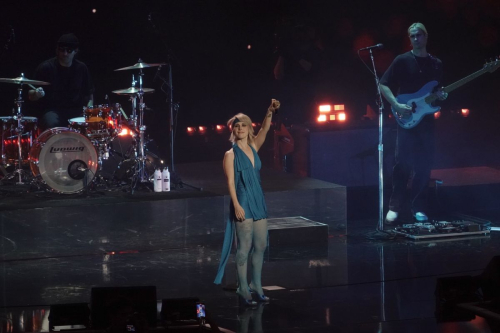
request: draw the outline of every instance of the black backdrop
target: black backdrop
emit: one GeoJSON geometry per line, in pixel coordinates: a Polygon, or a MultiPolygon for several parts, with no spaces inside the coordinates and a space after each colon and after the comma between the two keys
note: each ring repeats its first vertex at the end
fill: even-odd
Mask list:
{"type": "MultiPolygon", "coordinates": [[[[73,32],[80,38],[81,48],[79,58],[89,66],[96,87],[95,104],[105,103],[104,96],[108,93],[114,102],[121,102],[129,113],[128,99],[110,94],[111,90],[130,87],[132,71],[114,72],[116,68],[132,65],[141,57],[145,62],[167,62],[172,54],[174,98],[181,106],[178,118],[178,129],[183,130],[187,125],[219,124],[236,112],[242,111],[259,120],[276,88],[272,70],[277,57],[275,52],[277,23],[284,15],[309,22],[321,38],[326,62],[322,84],[333,102],[345,103],[353,119],[360,118],[375,98],[373,80],[357,56],[355,49],[382,42],[386,47],[375,55],[381,74],[396,55],[410,49],[405,29],[413,22],[422,21],[430,32],[428,50],[443,60],[445,67],[445,83],[450,83],[480,68],[484,60],[500,54],[500,2],[492,0],[455,0],[341,1],[189,1],[22,1],[3,1],[0,16],[0,43],[2,47],[0,77],[16,77],[22,72],[31,78],[38,63],[54,55],[55,42],[62,33],[73,32]],[[12,26],[17,40],[3,48],[12,26]],[[157,28],[156,32],[148,19],[150,15],[157,28]]],[[[474,112],[479,111],[484,119],[493,119],[499,111],[498,91],[499,73],[493,73],[480,79],[452,95],[444,108],[450,109],[468,107],[474,112]]],[[[147,96],[146,103],[154,110],[145,115],[149,132],[166,150],[167,112],[166,96],[159,91],[159,81],[153,82],[155,68],[146,70],[144,86],[157,89],[154,95],[147,96]]],[[[0,84],[0,115],[8,115],[12,107],[16,86],[0,84]]],[[[178,154],[182,154],[182,142],[177,142],[178,154]]],[[[286,113],[286,101],[282,112],[286,113]]],[[[163,68],[162,75],[168,75],[163,68]]]]}

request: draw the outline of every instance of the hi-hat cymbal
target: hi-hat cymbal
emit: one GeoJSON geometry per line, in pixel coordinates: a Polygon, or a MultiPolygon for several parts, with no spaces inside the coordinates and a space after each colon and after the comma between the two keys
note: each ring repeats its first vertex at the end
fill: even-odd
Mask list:
{"type": "Polygon", "coordinates": [[[23,76],[18,76],[20,77],[12,78],[0,78],[0,82],[6,83],[17,84],[24,84],[41,85],[50,85],[50,83],[49,82],[34,80],[28,79],[23,76]]]}
{"type": "MultiPolygon", "coordinates": [[[[134,95],[139,94],[140,90],[139,88],[134,87],[130,87],[130,88],[112,91],[112,93],[114,93],[120,95],[134,95]]],[[[142,92],[146,94],[147,93],[153,93],[155,90],[151,88],[142,88],[142,92]]]]}
{"type": "Polygon", "coordinates": [[[113,70],[116,71],[126,70],[139,69],[152,67],[156,67],[165,65],[165,63],[148,63],[142,62],[139,58],[139,62],[131,66],[121,68],[113,70]]]}

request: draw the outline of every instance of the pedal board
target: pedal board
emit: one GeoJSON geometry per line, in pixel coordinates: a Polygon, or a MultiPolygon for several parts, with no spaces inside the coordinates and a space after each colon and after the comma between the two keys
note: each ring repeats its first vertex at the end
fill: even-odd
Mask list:
{"type": "Polygon", "coordinates": [[[404,224],[394,228],[393,232],[407,237],[413,239],[424,239],[450,237],[458,237],[476,235],[490,235],[490,222],[488,221],[476,218],[469,218],[464,215],[464,219],[451,220],[447,221],[445,220],[422,222],[404,224]]]}

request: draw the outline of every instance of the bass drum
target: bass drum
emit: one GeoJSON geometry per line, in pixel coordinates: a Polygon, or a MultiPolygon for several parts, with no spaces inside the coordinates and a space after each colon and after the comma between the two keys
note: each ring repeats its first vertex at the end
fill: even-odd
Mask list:
{"type": "Polygon", "coordinates": [[[83,135],[71,129],[62,127],[58,127],[47,130],[39,135],[31,149],[29,155],[30,168],[33,174],[53,191],[60,193],[75,193],[80,191],[93,180],[98,168],[98,158],[96,150],[89,139],[83,135]]]}

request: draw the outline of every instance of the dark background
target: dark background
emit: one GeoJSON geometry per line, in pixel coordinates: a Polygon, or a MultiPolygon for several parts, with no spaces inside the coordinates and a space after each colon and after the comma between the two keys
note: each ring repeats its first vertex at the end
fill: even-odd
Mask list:
{"type": "MultiPolygon", "coordinates": [[[[173,67],[174,100],[180,103],[177,130],[183,133],[185,126],[210,125],[222,123],[237,112],[243,112],[260,122],[271,97],[276,96],[279,83],[274,80],[273,68],[277,58],[276,47],[280,24],[284,19],[312,26],[322,47],[324,63],[320,82],[323,93],[315,102],[345,103],[351,123],[361,118],[369,104],[374,108],[375,90],[373,78],[357,56],[356,49],[383,42],[385,49],[374,52],[380,76],[396,55],[411,49],[406,30],[411,23],[419,21],[425,24],[429,32],[428,51],[442,60],[445,67],[445,86],[481,68],[485,60],[500,54],[500,2],[493,0],[307,1],[101,1],[3,1],[0,15],[1,77],[16,77],[23,73],[31,79],[38,63],[55,55],[55,43],[61,34],[73,31],[81,41],[78,58],[88,65],[96,88],[94,104],[104,104],[107,93],[114,102],[120,102],[128,114],[130,110],[127,98],[109,93],[113,90],[130,87],[132,71],[115,72],[114,69],[132,65],[140,58],[149,63],[170,61],[173,67]],[[15,31],[15,43],[6,44],[12,27],[15,31]],[[148,20],[150,14],[155,27],[148,20]]],[[[500,76],[496,73],[485,76],[453,93],[443,107],[444,112],[466,107],[471,109],[471,118],[480,119],[495,131],[499,106],[498,92],[500,76]]],[[[154,110],[145,114],[149,133],[167,151],[168,106],[157,79],[153,81],[157,68],[145,69],[144,86],[157,89],[154,95],[146,95],[146,104],[154,110]]],[[[0,115],[9,115],[16,95],[16,85],[0,84],[0,115]]],[[[184,155],[183,142],[179,139],[176,155],[184,155]]],[[[282,115],[286,118],[287,100],[282,100],[282,115]]],[[[27,102],[24,115],[29,115],[30,106],[27,102]]],[[[160,74],[168,76],[164,67],[160,74]]],[[[315,110],[309,110],[311,120],[315,110]]]]}

